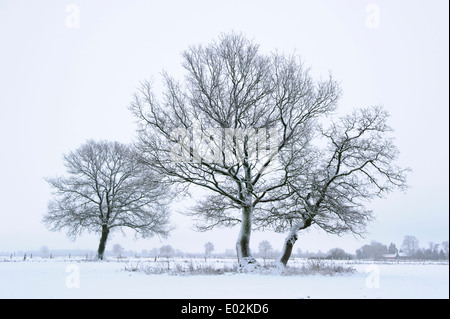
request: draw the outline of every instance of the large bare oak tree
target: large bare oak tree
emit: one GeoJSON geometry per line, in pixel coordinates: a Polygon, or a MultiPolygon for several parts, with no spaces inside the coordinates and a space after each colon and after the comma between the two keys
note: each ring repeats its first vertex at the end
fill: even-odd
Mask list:
{"type": "Polygon", "coordinates": [[[288,198],[291,193],[287,186],[292,165],[304,146],[315,119],[334,110],[341,91],[331,76],[323,81],[314,81],[298,57],[284,55],[277,53],[263,54],[258,45],[239,34],[222,34],[219,39],[205,46],[192,46],[183,53],[183,64],[186,74],[184,81],[179,82],[164,72],[164,90],[160,93],[154,91],[151,82],[143,82],[130,107],[139,121],[139,147],[143,161],[166,177],[172,183],[192,185],[207,191],[204,197],[190,213],[199,219],[199,230],[208,230],[217,226],[241,226],[236,245],[240,267],[257,264],[251,254],[249,245],[254,216],[265,206],[288,198]]]}
{"type": "Polygon", "coordinates": [[[124,228],[130,228],[136,232],[136,236],[147,237],[155,235],[166,237],[170,230],[168,204],[167,200],[170,193],[167,185],[163,184],[158,175],[138,162],[132,148],[122,143],[103,141],[97,142],[90,140],[76,150],[64,156],[64,164],[67,170],[67,176],[46,179],[53,190],[54,199],[49,202],[48,211],[43,218],[45,225],[54,231],[65,229],[69,237],[74,239],[84,231],[101,234],[97,258],[103,259],[108,237],[112,231],[124,228]]]}

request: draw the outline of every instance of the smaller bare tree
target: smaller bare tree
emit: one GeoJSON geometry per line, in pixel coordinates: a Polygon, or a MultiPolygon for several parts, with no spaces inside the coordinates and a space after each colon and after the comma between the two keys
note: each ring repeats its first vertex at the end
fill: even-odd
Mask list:
{"type": "Polygon", "coordinates": [[[119,244],[117,243],[113,245],[113,253],[119,258],[123,257],[122,256],[122,252],[123,254],[124,248],[119,244]]]}
{"type": "Polygon", "coordinates": [[[160,180],[159,175],[154,173],[149,167],[145,167],[137,161],[132,148],[124,144],[105,141],[97,142],[90,140],[75,151],[64,156],[64,164],[67,169],[67,177],[48,178],[47,181],[53,189],[54,199],[48,203],[48,212],[44,216],[43,221],[48,228],[53,231],[67,230],[67,235],[74,239],[84,231],[97,233],[101,234],[97,255],[98,259],[103,259],[107,240],[111,231],[129,228],[135,231],[136,236],[147,237],[155,235],[166,237],[171,229],[169,224],[168,197],[170,193],[168,188],[160,180]]]}
{"type": "Polygon", "coordinates": [[[398,156],[398,152],[391,135],[392,129],[387,125],[388,113],[380,107],[372,107],[364,109],[357,110],[350,114],[332,122],[328,129],[321,129],[321,137],[327,145],[325,149],[309,146],[309,156],[299,157],[291,173],[293,177],[289,182],[293,195],[287,200],[274,206],[258,221],[261,226],[270,226],[277,231],[289,230],[279,260],[279,266],[286,266],[291,255],[293,246],[297,239],[299,231],[314,225],[328,233],[340,235],[349,232],[359,236],[364,233],[367,223],[373,219],[372,211],[365,208],[365,204],[373,198],[380,197],[395,189],[406,190],[406,173],[410,170],[396,166],[395,162],[398,156]]]}
{"type": "Polygon", "coordinates": [[[407,254],[409,256],[414,256],[414,255],[419,248],[419,241],[415,236],[407,235],[405,235],[402,244],[402,248],[403,252],[407,254]]]}
{"type": "Polygon", "coordinates": [[[449,242],[448,240],[443,242],[442,243],[442,250],[446,258],[448,259],[449,255],[449,242]]]}
{"type": "Polygon", "coordinates": [[[211,242],[207,242],[204,247],[205,249],[205,262],[207,258],[208,257],[209,257],[214,250],[214,246],[211,242]]]}
{"type": "Polygon", "coordinates": [[[259,252],[261,255],[263,259],[264,266],[266,266],[266,259],[267,259],[269,255],[273,250],[272,246],[269,241],[265,240],[264,240],[259,243],[259,252]]]}

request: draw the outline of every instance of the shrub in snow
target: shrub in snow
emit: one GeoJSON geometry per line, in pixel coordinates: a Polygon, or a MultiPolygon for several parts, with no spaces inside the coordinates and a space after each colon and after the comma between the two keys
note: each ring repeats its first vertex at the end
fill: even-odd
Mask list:
{"type": "MultiPolygon", "coordinates": [[[[312,274],[332,275],[339,274],[352,273],[356,272],[355,268],[349,266],[345,266],[341,264],[338,264],[332,261],[328,261],[321,259],[310,259],[299,269],[300,273],[305,275],[312,274]]],[[[292,271],[292,267],[288,271],[292,271]]]]}

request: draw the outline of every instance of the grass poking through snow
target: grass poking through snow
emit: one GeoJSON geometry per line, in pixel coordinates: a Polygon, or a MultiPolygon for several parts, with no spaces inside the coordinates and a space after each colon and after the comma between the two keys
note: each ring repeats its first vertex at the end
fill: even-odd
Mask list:
{"type": "MultiPolygon", "coordinates": [[[[214,275],[235,274],[239,273],[238,267],[237,263],[206,262],[198,259],[186,259],[181,261],[167,260],[138,262],[125,262],[124,270],[132,272],[142,272],[149,275],[153,275],[166,274],[176,276],[207,275],[214,275]]],[[[331,276],[345,274],[352,274],[357,271],[351,266],[340,263],[336,263],[332,261],[319,259],[306,260],[302,265],[289,266],[281,270],[276,268],[272,263],[262,266],[252,273],[264,275],[272,275],[276,274],[289,276],[296,275],[304,276],[311,275],[327,275],[331,276]]]]}

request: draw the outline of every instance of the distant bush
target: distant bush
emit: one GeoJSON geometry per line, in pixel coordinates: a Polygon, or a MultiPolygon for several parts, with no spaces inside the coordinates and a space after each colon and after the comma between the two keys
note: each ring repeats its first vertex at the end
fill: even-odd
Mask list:
{"type": "Polygon", "coordinates": [[[326,255],[326,259],[339,260],[347,260],[352,259],[352,256],[344,251],[343,249],[339,248],[334,248],[329,251],[327,257],[326,255]]]}

